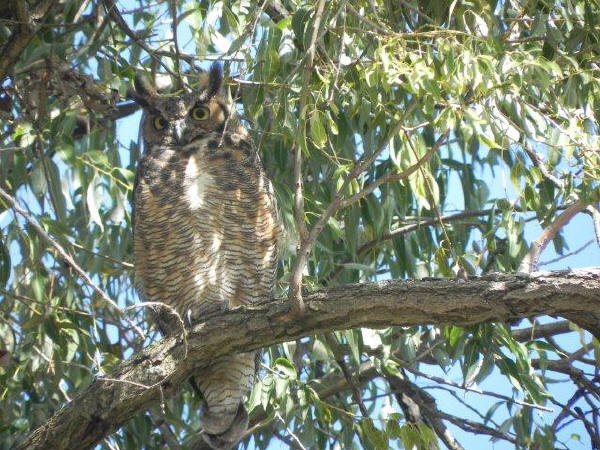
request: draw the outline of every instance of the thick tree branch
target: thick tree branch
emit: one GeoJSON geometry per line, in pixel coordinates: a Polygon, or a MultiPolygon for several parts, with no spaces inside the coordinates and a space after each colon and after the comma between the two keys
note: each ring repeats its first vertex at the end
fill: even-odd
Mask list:
{"type": "Polygon", "coordinates": [[[591,331],[600,337],[600,268],[567,272],[539,272],[531,275],[495,274],[471,280],[428,279],[419,281],[391,281],[350,285],[318,291],[305,297],[306,312],[301,321],[289,314],[289,304],[285,298],[218,314],[191,328],[187,335],[187,346],[176,337],[167,338],[115,367],[109,379],[98,379],[22,442],[16,449],[62,449],[91,447],[139,412],[158,404],[164,398],[174,394],[193,372],[207,365],[211,359],[229,353],[260,348],[314,334],[357,327],[410,326],[421,324],[449,324],[464,325],[492,321],[507,321],[539,315],[585,315],[594,326],[591,331]]]}

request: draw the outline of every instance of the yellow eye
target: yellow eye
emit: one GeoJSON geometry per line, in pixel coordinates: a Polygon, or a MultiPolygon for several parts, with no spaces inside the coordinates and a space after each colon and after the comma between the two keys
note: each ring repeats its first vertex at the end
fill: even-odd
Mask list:
{"type": "Polygon", "coordinates": [[[199,106],[201,107],[196,107],[192,109],[191,114],[192,118],[195,120],[201,121],[206,120],[210,117],[210,110],[208,107],[204,106],[199,106]]]}
{"type": "Polygon", "coordinates": [[[167,121],[161,116],[159,115],[154,117],[153,122],[155,129],[160,130],[164,129],[167,125],[167,121]]]}

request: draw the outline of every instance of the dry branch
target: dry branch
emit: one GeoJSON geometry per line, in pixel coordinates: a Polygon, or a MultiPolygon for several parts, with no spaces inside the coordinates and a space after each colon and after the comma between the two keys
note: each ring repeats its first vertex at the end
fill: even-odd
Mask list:
{"type": "Polygon", "coordinates": [[[187,336],[189,349],[184,359],[184,343],[174,337],[163,340],[117,366],[110,375],[111,381],[98,379],[23,441],[16,449],[55,449],[88,448],[119,428],[124,423],[138,413],[158,404],[162,397],[172,396],[193,372],[208,364],[211,359],[224,354],[260,348],[314,334],[357,327],[413,326],[420,324],[449,324],[464,325],[493,321],[507,321],[540,315],[563,315],[584,316],[596,327],[591,331],[600,336],[600,268],[565,272],[539,272],[528,276],[521,274],[495,274],[470,280],[429,279],[418,281],[390,281],[350,285],[322,290],[306,296],[306,312],[301,321],[289,314],[289,304],[285,298],[218,314],[191,328],[187,336]]]}

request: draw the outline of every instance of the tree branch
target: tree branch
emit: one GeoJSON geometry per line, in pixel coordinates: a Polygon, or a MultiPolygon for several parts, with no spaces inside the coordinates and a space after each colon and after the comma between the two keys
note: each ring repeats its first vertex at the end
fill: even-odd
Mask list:
{"type": "Polygon", "coordinates": [[[115,0],[103,0],[108,13],[111,19],[119,28],[124,33],[133,40],[133,42],[141,47],[152,58],[168,73],[176,78],[177,76],[156,54],[154,50],[145,43],[143,33],[139,33],[131,29],[119,11],[115,2],[115,0]]]}
{"type": "Polygon", "coordinates": [[[349,198],[343,198],[351,182],[367,169],[385,149],[391,141],[403,128],[404,120],[417,105],[413,101],[404,112],[402,118],[397,121],[391,130],[373,153],[367,154],[355,163],[338,191],[329,205],[311,229],[307,236],[301,239],[296,258],[290,274],[290,298],[297,308],[302,305],[301,291],[302,275],[313,247],[319,235],[331,217],[339,210],[349,206],[375,190],[380,184],[402,180],[409,176],[430,160],[442,144],[449,131],[446,131],[417,163],[400,173],[389,174],[375,181],[356,194],[349,198]]]}
{"type": "Polygon", "coordinates": [[[578,201],[570,206],[561,213],[556,218],[540,235],[532,244],[529,251],[521,263],[519,270],[521,272],[529,273],[536,270],[539,260],[541,254],[548,244],[564,226],[568,224],[573,217],[585,209],[588,205],[582,201],[578,201]]]}
{"type": "Polygon", "coordinates": [[[299,105],[299,126],[298,135],[293,147],[294,169],[294,194],[293,209],[300,240],[300,244],[295,268],[290,275],[290,289],[289,298],[292,304],[294,313],[304,314],[304,304],[301,291],[302,285],[302,274],[305,264],[305,257],[302,249],[307,238],[307,231],[305,220],[302,167],[302,147],[300,144],[300,138],[305,140],[306,130],[306,104],[309,93],[309,81],[312,77],[316,42],[324,9],[325,1],[320,0],[315,11],[313,29],[310,43],[307,53],[307,60],[305,63],[302,77],[303,81],[299,105]]]}
{"type": "Polygon", "coordinates": [[[423,423],[430,427],[444,443],[449,450],[465,450],[456,440],[440,418],[435,398],[415,384],[406,379],[403,379],[396,375],[386,374],[385,377],[393,391],[404,413],[406,420],[414,424],[423,423]]]}
{"type": "Polygon", "coordinates": [[[544,337],[553,336],[560,334],[568,333],[574,331],[571,326],[569,321],[564,320],[546,324],[542,324],[534,323],[532,327],[521,329],[515,329],[511,331],[511,334],[514,339],[520,342],[538,339],[544,337]]]}
{"type": "Polygon", "coordinates": [[[18,450],[85,448],[92,446],[139,412],[158,404],[161,400],[174,394],[194,372],[208,365],[212,359],[226,354],[260,348],[314,334],[357,327],[413,326],[423,324],[454,324],[462,326],[489,321],[507,321],[544,314],[555,315],[572,314],[586,316],[595,323],[594,333],[600,337],[600,268],[563,272],[540,272],[525,276],[521,274],[494,274],[470,280],[429,279],[418,281],[391,280],[382,282],[349,285],[315,292],[305,297],[306,311],[301,321],[289,313],[290,306],[286,298],[221,313],[206,318],[206,322],[194,325],[187,333],[187,354],[183,342],[177,337],[167,338],[116,366],[108,381],[98,378],[19,445],[18,450]]]}
{"type": "Polygon", "coordinates": [[[7,42],[2,48],[0,52],[0,83],[1,85],[10,70],[18,60],[25,49],[40,27],[35,22],[44,20],[49,14],[53,5],[59,3],[55,0],[46,0],[42,2],[30,13],[26,0],[16,0],[11,6],[14,11],[15,16],[19,23],[12,32],[7,42]]]}

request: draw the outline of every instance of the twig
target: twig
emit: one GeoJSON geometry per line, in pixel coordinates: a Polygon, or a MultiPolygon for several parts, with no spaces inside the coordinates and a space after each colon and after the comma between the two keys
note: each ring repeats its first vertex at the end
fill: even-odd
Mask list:
{"type": "MultiPolygon", "coordinates": [[[[395,238],[417,230],[422,227],[437,224],[442,221],[447,223],[448,222],[460,221],[466,219],[487,216],[491,214],[501,214],[505,211],[497,209],[491,209],[467,211],[454,214],[449,214],[438,217],[419,218],[416,223],[411,223],[389,231],[384,232],[381,237],[371,240],[366,242],[358,248],[357,253],[359,257],[366,253],[377,245],[387,240],[395,239],[395,238]]],[[[339,263],[331,274],[323,280],[322,284],[327,285],[338,276],[343,269],[345,264],[352,262],[351,258],[339,263]]],[[[515,212],[526,213],[530,211],[515,209],[515,212]]],[[[409,221],[405,216],[404,221],[409,221]]],[[[557,209],[565,209],[560,207],[557,209]]]]}
{"type": "Polygon", "coordinates": [[[335,75],[333,79],[331,85],[329,98],[327,100],[330,104],[333,100],[334,92],[338,89],[337,85],[341,68],[342,60],[342,56],[344,53],[345,42],[347,33],[346,32],[346,1],[342,0],[340,7],[343,16],[342,33],[340,40],[340,46],[338,50],[338,61],[335,67],[335,75]]]}
{"type": "MultiPolygon", "coordinates": [[[[404,113],[378,147],[372,154],[366,155],[360,160],[356,162],[342,185],[327,208],[312,228],[306,238],[300,241],[298,252],[290,273],[290,290],[289,297],[296,306],[303,305],[302,294],[301,296],[302,275],[307,263],[314,244],[316,240],[328,221],[337,211],[343,207],[344,200],[343,196],[351,182],[367,169],[387,147],[389,143],[402,129],[405,117],[409,115],[416,106],[416,102],[412,102],[406,109],[404,113]]],[[[410,175],[411,172],[405,175],[410,175]]]]}
{"type": "Polygon", "coordinates": [[[276,413],[276,417],[281,423],[285,428],[285,429],[299,448],[302,450],[306,450],[306,449],[300,440],[295,434],[287,425],[279,413],[276,413]]]}
{"type": "MultiPolygon", "coordinates": [[[[307,52],[307,61],[305,62],[303,76],[303,85],[301,90],[299,108],[299,125],[300,129],[293,148],[294,168],[294,195],[293,210],[300,239],[300,243],[306,242],[307,236],[307,230],[304,221],[304,203],[302,173],[302,150],[298,139],[305,139],[306,117],[306,104],[308,96],[309,80],[311,80],[314,61],[315,47],[316,42],[325,4],[325,0],[320,0],[317,6],[314,18],[314,23],[310,43],[307,52]]],[[[304,313],[304,305],[301,292],[302,280],[302,271],[296,270],[290,277],[290,290],[289,297],[293,312],[297,314],[304,313]]],[[[301,245],[297,259],[303,260],[301,245]]]]}
{"type": "Polygon", "coordinates": [[[463,430],[476,434],[483,434],[495,437],[496,438],[505,440],[514,444],[518,443],[516,439],[506,434],[494,429],[473,421],[456,417],[447,413],[439,412],[439,417],[452,423],[463,430]]]}
{"type": "Polygon", "coordinates": [[[397,375],[386,374],[385,378],[388,382],[394,394],[404,413],[406,420],[414,424],[423,423],[431,427],[438,436],[450,450],[464,450],[464,448],[459,444],[440,418],[441,412],[438,408],[434,397],[412,382],[397,375]]]}
{"type": "Polygon", "coordinates": [[[292,439],[288,438],[284,436],[276,429],[274,429],[273,432],[273,436],[278,439],[283,443],[287,445],[290,449],[294,449],[295,445],[292,439]]]}
{"type": "Polygon", "coordinates": [[[102,258],[128,269],[132,269],[135,268],[133,264],[118,260],[107,255],[101,254],[88,249],[81,245],[73,242],[68,242],[71,246],[81,250],[92,255],[102,258]]]}
{"type": "Polygon", "coordinates": [[[589,241],[579,248],[573,251],[549,260],[542,262],[541,261],[538,265],[539,267],[551,264],[562,260],[580,253],[584,250],[594,242],[594,240],[589,240],[589,241]]]}
{"type": "Polygon", "coordinates": [[[176,436],[165,420],[163,411],[159,408],[153,408],[149,411],[154,423],[154,425],[162,431],[161,435],[170,450],[181,450],[181,446],[180,446],[176,436]]]}
{"type": "Polygon", "coordinates": [[[466,391],[497,398],[504,400],[510,403],[513,403],[547,412],[553,412],[554,410],[548,407],[518,400],[512,398],[507,396],[490,391],[485,391],[481,389],[465,386],[447,379],[427,374],[411,367],[396,359],[396,361],[400,364],[407,370],[414,374],[431,380],[443,384],[447,385],[466,391]]]}
{"type": "MultiPolygon", "coordinates": [[[[589,421],[585,417],[583,412],[580,407],[575,407],[574,409],[580,417],[592,442],[592,450],[600,450],[600,435],[597,428],[589,421]]],[[[596,409],[591,410],[595,411],[596,409]]]]}
{"type": "MultiPolygon", "coordinates": [[[[350,384],[347,378],[343,375],[341,376],[336,374],[335,376],[327,376],[322,379],[312,380],[310,381],[310,385],[315,387],[319,398],[324,399],[349,388],[350,384]]],[[[351,375],[351,379],[356,380],[357,384],[361,385],[381,375],[372,361],[367,362],[361,363],[360,367],[351,375]]]]}
{"type": "Polygon", "coordinates": [[[178,35],[177,30],[178,26],[177,13],[177,0],[170,0],[171,26],[172,36],[174,47],[175,54],[174,63],[176,75],[176,90],[179,90],[183,88],[183,81],[181,76],[180,63],[180,53],[178,41],[178,35]]]}
{"type": "Polygon", "coordinates": [[[541,254],[547,245],[565,225],[566,226],[573,217],[585,209],[587,205],[581,201],[578,201],[570,206],[561,213],[556,218],[540,235],[531,245],[530,250],[524,258],[519,268],[519,272],[530,273],[537,269],[539,258],[541,254]]]}
{"type": "Polygon", "coordinates": [[[148,385],[141,383],[124,379],[119,379],[101,376],[97,377],[98,381],[107,382],[122,383],[127,384],[145,389],[145,390],[150,389],[156,385],[148,385]]]}
{"type": "Polygon", "coordinates": [[[586,378],[586,375],[593,377],[593,375],[587,374],[584,371],[573,366],[571,361],[567,358],[564,358],[560,360],[531,360],[532,367],[542,370],[547,370],[567,375],[571,378],[574,383],[583,389],[591,393],[600,400],[600,387],[595,383],[586,378]]]}
{"type": "Polygon", "coordinates": [[[325,338],[334,355],[335,359],[351,389],[351,394],[354,400],[357,404],[363,417],[368,417],[369,415],[368,411],[362,400],[360,392],[352,376],[352,375],[345,362],[343,352],[340,351],[340,345],[336,337],[331,333],[326,333],[325,338]]]}
{"type": "MultiPolygon", "coordinates": [[[[374,29],[378,31],[383,35],[387,35],[391,34],[390,31],[384,28],[368,19],[362,14],[358,11],[348,2],[347,7],[348,11],[358,20],[366,24],[369,29],[374,29]]],[[[358,30],[361,31],[363,30],[358,30]]]]}
{"type": "Polygon", "coordinates": [[[271,17],[272,21],[276,23],[289,16],[290,14],[288,10],[277,0],[272,0],[267,2],[265,9],[266,14],[271,17]]]}
{"type": "Polygon", "coordinates": [[[557,188],[562,189],[563,187],[563,182],[560,180],[553,174],[550,171],[546,166],[540,155],[539,155],[525,143],[523,144],[523,148],[530,158],[533,164],[539,169],[543,176],[554,184],[557,188]]]}
{"type": "Polygon", "coordinates": [[[418,15],[422,17],[426,22],[430,23],[434,23],[434,20],[426,14],[422,12],[419,8],[412,5],[408,3],[404,0],[399,0],[399,3],[416,13],[418,15]]]}
{"type": "Polygon", "coordinates": [[[591,215],[594,224],[595,238],[598,245],[600,246],[600,212],[596,206],[594,205],[589,205],[585,208],[591,215]]]}
{"type": "Polygon", "coordinates": [[[421,159],[420,159],[412,166],[400,173],[389,173],[379,178],[351,197],[341,202],[340,208],[345,208],[368,195],[384,184],[396,182],[405,179],[413,173],[420,169],[423,165],[430,161],[440,147],[443,145],[448,134],[448,130],[441,135],[421,159]]]}
{"type": "Polygon", "coordinates": [[[551,398],[550,401],[557,405],[563,407],[553,422],[551,428],[552,430],[557,431],[560,429],[559,426],[560,422],[569,415],[574,415],[571,411],[574,405],[583,395],[583,389],[579,388],[573,395],[564,405],[557,401],[551,398]]]}
{"type": "Polygon", "coordinates": [[[178,77],[155,53],[154,50],[147,45],[138,34],[131,29],[121,15],[115,3],[115,0],[103,0],[106,8],[110,16],[117,26],[138,45],[147,52],[149,56],[159,63],[171,76],[178,77]]]}
{"type": "Polygon", "coordinates": [[[440,390],[446,392],[465,407],[470,410],[478,416],[483,420],[492,424],[499,429],[499,425],[496,422],[492,417],[486,418],[481,412],[471,405],[463,398],[457,392],[450,388],[441,386],[428,386],[424,389],[440,390]]]}
{"type": "Polygon", "coordinates": [[[533,326],[528,328],[511,330],[511,334],[514,339],[518,341],[525,341],[538,339],[542,337],[554,336],[554,335],[567,333],[573,331],[571,328],[570,321],[566,320],[559,321],[547,324],[538,324],[537,321],[533,323],[533,326]]]}

